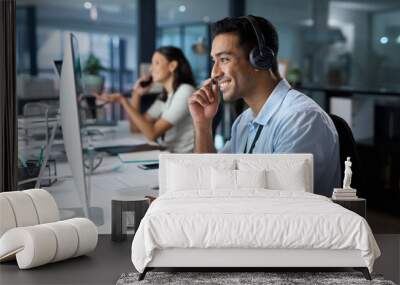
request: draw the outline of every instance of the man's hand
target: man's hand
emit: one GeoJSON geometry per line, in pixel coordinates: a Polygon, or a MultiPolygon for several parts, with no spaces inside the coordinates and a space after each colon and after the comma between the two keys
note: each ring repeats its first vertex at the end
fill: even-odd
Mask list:
{"type": "Polygon", "coordinates": [[[212,121],[216,114],[218,109],[219,104],[218,87],[216,83],[212,83],[213,79],[209,79],[204,82],[204,85],[191,96],[188,101],[189,108],[194,124],[198,127],[211,125],[212,121]]]}

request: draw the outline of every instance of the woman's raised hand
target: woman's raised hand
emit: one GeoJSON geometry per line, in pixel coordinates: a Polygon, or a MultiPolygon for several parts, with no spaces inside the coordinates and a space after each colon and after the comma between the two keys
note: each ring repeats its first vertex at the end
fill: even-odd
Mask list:
{"type": "Polygon", "coordinates": [[[151,75],[143,75],[145,76],[141,76],[134,84],[132,88],[132,95],[135,95],[142,96],[147,93],[150,89],[152,85],[152,79],[151,75]]]}
{"type": "Polygon", "coordinates": [[[115,103],[113,102],[121,103],[121,101],[125,98],[119,93],[114,93],[108,94],[110,93],[105,93],[99,94],[95,93],[94,96],[95,94],[96,99],[101,101],[110,102],[115,103]]]}

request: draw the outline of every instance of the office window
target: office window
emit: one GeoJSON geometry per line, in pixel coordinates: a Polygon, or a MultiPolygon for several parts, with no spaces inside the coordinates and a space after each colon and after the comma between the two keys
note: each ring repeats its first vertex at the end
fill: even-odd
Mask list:
{"type": "Polygon", "coordinates": [[[157,31],[156,47],[165,46],[169,46],[167,45],[179,47],[182,46],[181,31],[182,30],[178,27],[167,27],[163,28],[158,28],[157,31]]]}
{"type": "Polygon", "coordinates": [[[111,57],[110,48],[113,40],[113,36],[108,35],[104,34],[92,34],[89,40],[90,49],[89,53],[92,53],[99,57],[103,65],[109,67],[111,66],[111,57]]]}
{"type": "MultiPolygon", "coordinates": [[[[137,62],[137,35],[136,22],[137,0],[91,1],[96,13],[89,9],[85,8],[85,1],[39,1],[17,0],[16,42],[17,82],[17,103],[19,119],[18,132],[19,136],[18,145],[19,158],[30,167],[29,172],[20,172],[19,181],[37,176],[37,161],[43,154],[42,150],[47,144],[50,128],[44,124],[39,124],[33,127],[27,127],[25,120],[28,116],[40,116],[44,121],[46,112],[49,117],[54,117],[58,109],[58,79],[54,73],[52,60],[62,59],[64,50],[66,33],[71,32],[77,37],[81,64],[82,66],[90,54],[94,54],[107,69],[101,73],[105,78],[105,88],[114,91],[127,90],[131,85],[137,74],[136,70],[137,62]]],[[[49,167],[54,170],[58,162],[66,160],[63,145],[59,143],[60,133],[56,133],[56,140],[49,158],[53,161],[49,167]]],[[[104,116],[108,118],[119,118],[118,109],[107,108],[104,116]]],[[[19,188],[32,188],[35,182],[31,183],[21,184],[19,188]]],[[[43,186],[49,183],[45,180],[43,186]]]]}
{"type": "Polygon", "coordinates": [[[398,81],[400,69],[399,56],[394,56],[400,52],[400,25],[398,20],[400,16],[400,10],[396,0],[379,2],[373,1],[356,2],[336,1],[314,1],[308,0],[294,1],[268,0],[264,1],[246,0],[246,13],[267,17],[276,27],[280,37],[280,43],[279,60],[286,60],[289,64],[289,71],[299,67],[301,83],[308,85],[348,86],[353,88],[370,90],[382,88],[395,89],[400,89],[398,81]]]}
{"type": "Polygon", "coordinates": [[[345,119],[352,130],[363,166],[364,188],[358,190],[361,196],[368,198],[369,205],[394,212],[400,202],[398,153],[400,138],[400,128],[398,124],[400,116],[400,23],[400,8],[397,0],[379,1],[303,0],[299,1],[281,0],[268,0],[264,1],[246,0],[247,13],[262,16],[270,20],[277,28],[280,39],[279,59],[287,61],[289,65],[287,79],[293,80],[293,71],[297,69],[296,87],[315,100],[328,112],[338,115],[345,119]]]}
{"type": "Polygon", "coordinates": [[[372,17],[372,38],[370,39],[372,46],[372,52],[375,56],[375,61],[377,74],[376,78],[377,82],[375,84],[380,88],[394,89],[399,90],[400,88],[400,56],[399,58],[400,50],[400,8],[393,9],[393,10],[374,13],[372,17]]]}
{"type": "Polygon", "coordinates": [[[209,36],[209,25],[194,25],[192,26],[187,26],[184,31],[185,33],[183,48],[184,52],[188,58],[191,64],[194,76],[197,84],[200,85],[202,81],[209,77],[210,75],[208,71],[211,67],[209,61],[210,46],[209,45],[210,41],[209,36]]]}
{"type": "Polygon", "coordinates": [[[37,58],[39,73],[53,73],[52,60],[58,60],[62,59],[63,49],[62,51],[64,34],[59,30],[46,27],[37,29],[37,58]]]}
{"type": "Polygon", "coordinates": [[[209,58],[210,46],[209,48],[210,41],[209,28],[209,24],[200,23],[198,24],[179,24],[178,26],[170,27],[159,27],[157,30],[157,38],[156,45],[157,47],[169,45],[175,46],[181,48],[188,60],[191,66],[197,84],[200,84],[204,80],[209,77],[209,71],[210,67],[209,58]]]}
{"type": "Polygon", "coordinates": [[[210,50],[210,23],[221,19],[229,15],[229,1],[225,0],[221,1],[211,1],[213,0],[199,1],[167,0],[157,0],[157,38],[156,43],[157,47],[168,45],[172,45],[181,48],[191,65],[195,78],[197,84],[199,84],[204,80],[209,77],[210,69],[210,60],[209,56],[210,50]]]}
{"type": "Polygon", "coordinates": [[[312,77],[310,63],[312,60],[314,50],[311,46],[313,45],[313,32],[312,27],[313,23],[312,16],[313,6],[312,8],[313,1],[308,0],[292,1],[268,0],[264,1],[250,0],[246,0],[246,14],[250,14],[263,17],[269,20],[277,29],[279,36],[279,46],[278,59],[287,62],[289,69],[301,68],[302,72],[302,80],[311,81],[312,77]]]}
{"type": "Polygon", "coordinates": [[[137,56],[137,52],[132,52],[137,50],[137,38],[136,34],[125,38],[126,46],[125,70],[123,74],[124,89],[127,90],[131,87],[134,82],[139,74],[136,70],[137,56]]]}
{"type": "MultiPolygon", "coordinates": [[[[67,2],[63,1],[43,1],[35,2],[23,0],[17,0],[17,60],[18,74],[26,78],[31,77],[54,77],[52,63],[53,59],[62,59],[65,36],[67,32],[72,32],[77,36],[82,63],[92,53],[99,58],[103,66],[109,68],[105,75],[107,79],[106,86],[115,90],[131,84],[134,78],[127,78],[136,76],[136,53],[137,48],[136,41],[136,0],[129,1],[121,0],[108,3],[104,2],[97,3],[93,2],[96,11],[95,16],[91,9],[87,9],[82,1],[67,2]],[[118,69],[121,61],[124,61],[124,71],[120,73],[118,69]],[[125,49],[120,49],[119,41],[126,41],[125,49]],[[117,76],[109,75],[113,72],[122,75],[122,80],[117,76]],[[36,46],[31,45],[31,38],[36,39],[36,46]]],[[[24,94],[26,98],[30,94],[24,94]]]]}

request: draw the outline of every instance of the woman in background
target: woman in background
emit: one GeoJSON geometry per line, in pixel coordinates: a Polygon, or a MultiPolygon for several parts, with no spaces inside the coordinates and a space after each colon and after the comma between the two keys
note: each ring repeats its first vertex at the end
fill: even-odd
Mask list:
{"type": "Polygon", "coordinates": [[[195,91],[194,86],[195,84],[191,68],[187,60],[182,51],[178,48],[170,46],[165,46],[159,48],[154,52],[150,69],[151,76],[143,76],[135,83],[132,92],[131,102],[119,93],[97,95],[98,99],[110,102],[116,102],[121,104],[130,118],[132,131],[140,131],[149,141],[155,141],[162,137],[161,141],[167,148],[170,152],[185,153],[192,152],[194,147],[194,132],[192,120],[189,111],[187,102],[189,97],[195,91]],[[160,97],[164,97],[165,101],[161,98],[157,99],[143,116],[140,111],[141,100],[142,96],[148,93],[151,87],[154,82],[161,83],[164,90],[160,97]]]}

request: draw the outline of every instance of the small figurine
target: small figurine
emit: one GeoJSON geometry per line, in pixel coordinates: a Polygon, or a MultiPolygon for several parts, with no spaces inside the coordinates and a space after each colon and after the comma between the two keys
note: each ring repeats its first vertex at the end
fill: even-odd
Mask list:
{"type": "Polygon", "coordinates": [[[345,166],[343,184],[343,188],[334,188],[334,190],[332,194],[332,199],[335,200],[355,200],[358,198],[357,195],[357,190],[351,187],[352,173],[351,166],[352,168],[352,162],[350,161],[350,157],[347,157],[346,161],[344,162],[345,166]]]}
{"type": "Polygon", "coordinates": [[[344,178],[343,183],[343,189],[353,189],[351,188],[352,170],[351,171],[352,162],[350,161],[350,157],[347,157],[347,160],[344,162],[345,164],[344,178]]]}

